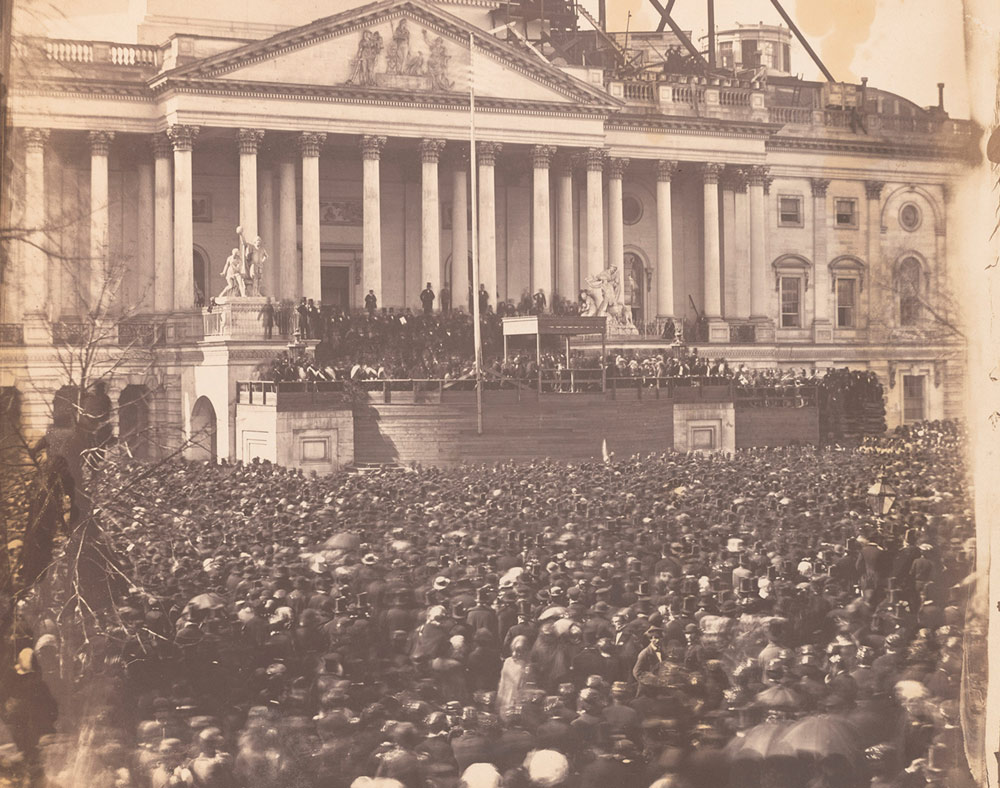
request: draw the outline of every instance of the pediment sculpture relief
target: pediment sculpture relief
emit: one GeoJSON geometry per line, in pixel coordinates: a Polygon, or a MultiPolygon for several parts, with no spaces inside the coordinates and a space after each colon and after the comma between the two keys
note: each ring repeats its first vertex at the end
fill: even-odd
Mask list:
{"type": "Polygon", "coordinates": [[[386,47],[381,33],[373,30],[363,30],[356,53],[351,62],[351,72],[345,84],[372,87],[402,88],[445,91],[452,90],[455,84],[448,75],[450,56],[442,36],[431,36],[426,29],[421,31],[427,51],[418,50],[414,45],[407,19],[403,17],[393,28],[390,40],[386,47]],[[383,48],[385,52],[385,70],[378,70],[383,48]]]}

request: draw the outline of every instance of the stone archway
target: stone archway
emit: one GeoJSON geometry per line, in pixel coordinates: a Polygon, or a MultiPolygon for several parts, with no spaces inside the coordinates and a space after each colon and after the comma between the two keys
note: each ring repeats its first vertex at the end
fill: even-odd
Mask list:
{"type": "Polygon", "coordinates": [[[191,413],[190,443],[187,452],[188,459],[199,461],[208,461],[215,462],[217,458],[217,421],[215,409],[208,397],[202,396],[196,401],[191,413]]]}
{"type": "Polygon", "coordinates": [[[135,459],[144,460],[149,459],[149,438],[148,433],[150,425],[149,400],[149,393],[146,386],[133,384],[125,387],[118,399],[118,426],[119,441],[135,459]]]}
{"type": "MultiPolygon", "coordinates": [[[[623,300],[627,308],[631,308],[631,316],[634,324],[642,333],[643,327],[649,318],[647,311],[647,278],[645,262],[642,256],[636,251],[626,250],[624,254],[624,270],[623,274],[624,286],[623,300]]],[[[654,320],[655,315],[651,315],[654,320]]]]}

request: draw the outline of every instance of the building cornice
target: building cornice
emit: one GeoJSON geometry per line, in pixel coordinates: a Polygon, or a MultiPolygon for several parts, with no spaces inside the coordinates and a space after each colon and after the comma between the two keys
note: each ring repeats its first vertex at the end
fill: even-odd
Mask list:
{"type": "MultiPolygon", "coordinates": [[[[332,102],[368,105],[469,111],[469,97],[466,93],[444,92],[415,92],[407,90],[343,85],[326,86],[213,79],[200,79],[188,77],[167,79],[156,87],[157,96],[170,91],[196,95],[262,99],[289,99],[316,102],[332,102]]],[[[527,114],[602,119],[608,115],[606,109],[592,105],[528,99],[485,97],[476,96],[476,112],[508,112],[527,114]]]]}
{"type": "Polygon", "coordinates": [[[12,87],[11,94],[17,96],[76,97],[84,96],[88,97],[140,102],[151,102],[155,100],[155,93],[143,82],[124,82],[109,80],[93,80],[78,78],[66,78],[68,79],[21,80],[12,87]]]}
{"type": "Polygon", "coordinates": [[[858,154],[882,158],[919,159],[937,159],[944,158],[969,161],[975,159],[975,152],[966,146],[949,146],[890,140],[871,141],[851,139],[813,138],[782,136],[770,136],[765,143],[766,151],[817,151],[833,153],[858,154]]]}
{"type": "Polygon", "coordinates": [[[748,121],[738,121],[700,117],[685,117],[654,115],[635,116],[616,114],[609,117],[605,124],[606,131],[634,131],[659,133],[696,133],[709,136],[752,138],[766,139],[780,129],[780,124],[748,121]]]}

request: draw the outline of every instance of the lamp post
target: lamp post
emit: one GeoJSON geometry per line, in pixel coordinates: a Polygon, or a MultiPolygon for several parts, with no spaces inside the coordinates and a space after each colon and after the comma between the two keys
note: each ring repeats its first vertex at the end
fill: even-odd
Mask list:
{"type": "Polygon", "coordinates": [[[879,472],[875,483],[868,488],[867,497],[870,509],[877,522],[881,525],[893,506],[898,496],[897,490],[886,481],[886,475],[884,469],[879,472]]]}

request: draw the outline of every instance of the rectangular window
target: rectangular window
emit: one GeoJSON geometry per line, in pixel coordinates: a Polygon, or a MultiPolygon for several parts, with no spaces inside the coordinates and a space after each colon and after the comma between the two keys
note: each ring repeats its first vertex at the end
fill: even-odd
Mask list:
{"type": "Polygon", "coordinates": [[[857,281],[852,278],[837,278],[836,283],[837,309],[837,328],[855,328],[857,281]]]}
{"type": "Polygon", "coordinates": [[[800,294],[801,290],[801,279],[797,277],[782,277],[780,281],[781,311],[781,328],[797,328],[801,326],[801,318],[800,314],[801,300],[800,294]]]}
{"type": "Polygon", "coordinates": [[[925,376],[921,375],[903,375],[903,419],[905,424],[923,420],[925,416],[925,402],[924,398],[925,376]]]}
{"type": "Polygon", "coordinates": [[[852,198],[837,198],[835,201],[835,218],[837,227],[844,227],[855,228],[858,226],[857,219],[857,201],[852,198]]]}
{"type": "Polygon", "coordinates": [[[802,207],[802,198],[799,196],[779,196],[778,201],[778,222],[779,226],[794,226],[801,227],[803,224],[802,207]]]}

